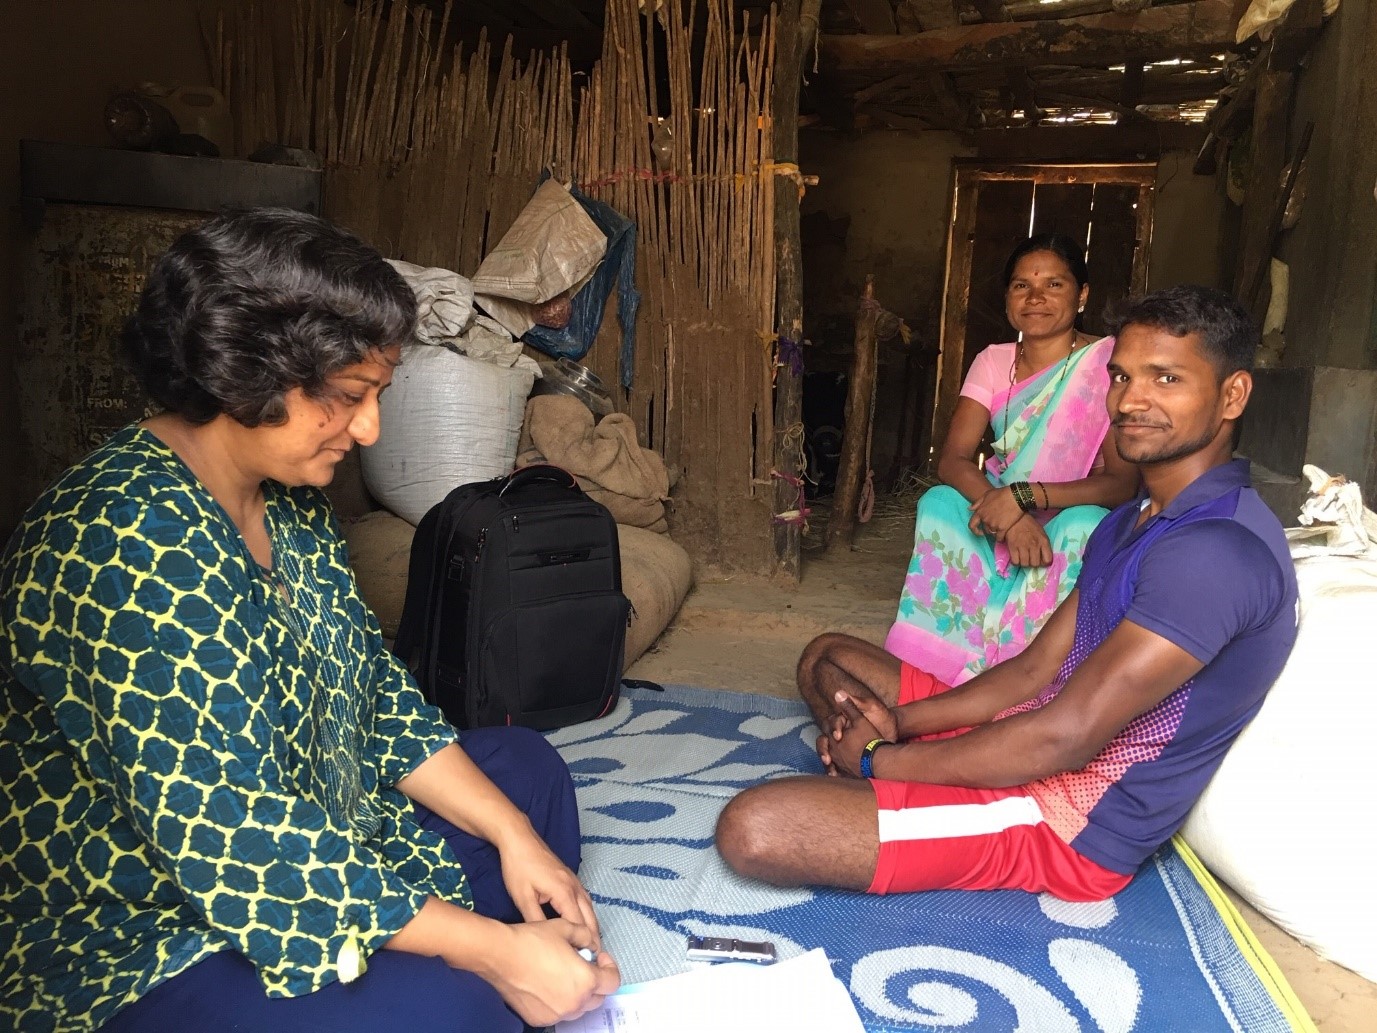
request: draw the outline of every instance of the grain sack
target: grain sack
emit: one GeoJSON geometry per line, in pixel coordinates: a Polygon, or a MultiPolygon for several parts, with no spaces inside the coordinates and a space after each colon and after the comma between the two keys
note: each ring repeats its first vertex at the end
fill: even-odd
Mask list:
{"type": "Polygon", "coordinates": [[[692,563],[686,551],[666,535],[637,527],[618,525],[622,570],[623,591],[633,605],[632,621],[626,636],[625,663],[628,668],[649,648],[677,613],[692,584],[692,563]]]}
{"type": "Polygon", "coordinates": [[[1372,691],[1372,671],[1377,668],[1377,550],[1364,525],[1377,523],[1356,497],[1357,487],[1307,466],[1313,489],[1303,514],[1329,521],[1326,545],[1311,531],[1288,529],[1296,562],[1300,622],[1295,648],[1255,719],[1239,736],[1182,829],[1184,837],[1209,868],[1263,914],[1324,957],[1377,981],[1377,904],[1368,867],[1377,848],[1370,793],[1377,780],[1377,754],[1370,741],[1377,722],[1377,694],[1372,691]]]}
{"type": "Polygon", "coordinates": [[[358,519],[344,521],[342,528],[350,563],[364,601],[378,618],[383,635],[390,639],[395,637],[403,608],[408,579],[410,550],[416,529],[404,520],[384,510],[375,510],[358,519]]]}
{"type": "Polygon", "coordinates": [[[402,364],[395,371],[391,387],[380,397],[380,436],[375,444],[362,450],[363,476],[369,492],[383,506],[413,524],[418,523],[427,510],[458,485],[503,475],[511,471],[527,399],[535,376],[528,367],[503,368],[437,346],[409,345],[402,348],[402,364]]]}

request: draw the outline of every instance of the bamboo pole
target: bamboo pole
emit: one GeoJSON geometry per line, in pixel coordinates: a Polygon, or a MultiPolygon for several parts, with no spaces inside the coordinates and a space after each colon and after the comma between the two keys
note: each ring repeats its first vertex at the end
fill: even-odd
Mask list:
{"type": "MultiPolygon", "coordinates": [[[[787,363],[779,363],[776,370],[774,408],[775,453],[774,532],[775,570],[786,579],[797,581],[801,573],[801,514],[797,522],[781,514],[799,511],[802,474],[802,377],[787,363]]],[[[780,0],[775,20],[785,29],[776,39],[772,104],[773,132],[773,159],[775,163],[796,163],[798,154],[797,126],[800,86],[804,58],[816,32],[820,0],[780,0]]],[[[788,344],[801,352],[803,336],[802,307],[802,262],[799,225],[800,209],[798,193],[786,187],[774,191],[775,258],[777,327],[781,355],[788,344]]]]}
{"type": "Polygon", "coordinates": [[[825,546],[828,550],[839,540],[850,546],[855,527],[862,483],[866,473],[864,466],[872,416],[872,401],[877,370],[876,323],[881,310],[874,297],[873,275],[867,275],[855,322],[854,350],[849,378],[842,449],[831,513],[825,537],[825,546]]]}

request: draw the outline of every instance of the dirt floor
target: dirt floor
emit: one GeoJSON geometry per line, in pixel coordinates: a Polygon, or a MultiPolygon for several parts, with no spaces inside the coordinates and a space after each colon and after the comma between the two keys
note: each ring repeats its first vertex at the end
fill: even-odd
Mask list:
{"type": "MultiPolygon", "coordinates": [[[[781,696],[794,695],[793,668],[802,646],[818,633],[831,630],[843,631],[881,643],[893,618],[900,582],[911,550],[912,500],[884,499],[876,508],[876,518],[860,529],[854,549],[820,552],[817,527],[806,537],[802,581],[796,590],[732,580],[706,581],[695,586],[675,620],[648,653],[628,671],[628,677],[781,696]]],[[[1377,985],[1320,958],[1231,893],[1252,930],[1278,965],[1322,1033],[1377,1033],[1377,985]]]]}

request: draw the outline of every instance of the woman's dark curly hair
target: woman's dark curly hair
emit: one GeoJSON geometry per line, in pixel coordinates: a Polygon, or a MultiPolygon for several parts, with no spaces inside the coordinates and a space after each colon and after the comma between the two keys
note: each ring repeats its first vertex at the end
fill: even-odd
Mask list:
{"type": "Polygon", "coordinates": [[[381,348],[410,339],[417,317],[413,291],[372,246],[317,217],[290,210],[259,208],[222,215],[181,235],[156,263],[121,339],[122,351],[143,389],[156,403],[195,424],[206,424],[222,412],[247,427],[281,423],[286,417],[284,394],[297,386],[314,399],[327,397],[326,378],[381,348]]]}

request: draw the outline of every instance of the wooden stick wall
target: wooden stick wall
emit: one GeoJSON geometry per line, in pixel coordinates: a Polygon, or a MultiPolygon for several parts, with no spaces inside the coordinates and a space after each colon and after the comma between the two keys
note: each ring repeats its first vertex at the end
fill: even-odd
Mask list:
{"type": "MultiPolygon", "coordinates": [[[[394,257],[471,274],[529,199],[543,169],[614,207],[637,224],[637,282],[641,293],[632,390],[617,390],[619,407],[633,416],[643,443],[658,450],[682,475],[673,512],[674,535],[704,568],[765,573],[772,567],[771,491],[774,261],[770,102],[775,35],[773,17],[735,22],[729,0],[661,0],[608,0],[603,54],[575,97],[573,74],[564,50],[517,59],[507,40],[495,65],[485,36],[470,51],[451,43],[451,10],[360,0],[351,9],[334,0],[226,0],[206,25],[206,42],[218,83],[232,102],[239,154],[266,140],[314,150],[325,162],[325,213],[394,257]]],[[[620,337],[613,294],[598,342],[584,360],[610,385],[619,384],[620,337]]]]}

